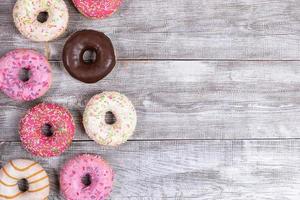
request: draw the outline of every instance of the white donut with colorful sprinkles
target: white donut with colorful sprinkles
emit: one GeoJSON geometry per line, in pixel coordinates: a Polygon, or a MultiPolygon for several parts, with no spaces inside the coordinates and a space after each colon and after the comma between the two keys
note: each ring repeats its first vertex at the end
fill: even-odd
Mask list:
{"type": "Polygon", "coordinates": [[[53,40],[63,34],[67,27],[68,23],[69,16],[67,6],[63,0],[17,0],[13,10],[13,16],[15,24],[21,34],[30,39],[34,41],[40,42],[44,41],[45,42],[53,40]],[[38,15],[42,13],[47,14],[45,21],[40,22],[38,19],[38,15]]]}
{"type": "Polygon", "coordinates": [[[88,103],[85,109],[83,116],[83,123],[86,133],[94,140],[98,143],[102,145],[116,146],[126,142],[129,138],[134,132],[136,125],[137,121],[137,117],[135,109],[133,105],[129,99],[124,95],[117,92],[103,92],[92,97],[88,103]],[[115,122],[111,124],[108,124],[105,119],[108,112],[111,112],[115,118],[115,122]]]}

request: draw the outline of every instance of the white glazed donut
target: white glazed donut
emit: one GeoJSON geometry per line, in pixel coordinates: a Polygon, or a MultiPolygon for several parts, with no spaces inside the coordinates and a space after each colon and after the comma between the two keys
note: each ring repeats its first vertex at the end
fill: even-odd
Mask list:
{"type": "Polygon", "coordinates": [[[13,10],[13,15],[15,24],[18,29],[21,33],[23,35],[31,40],[40,42],[43,41],[50,41],[58,37],[66,30],[68,22],[69,16],[67,6],[63,0],[17,0],[13,10]],[[37,20],[38,15],[43,12],[48,13],[48,18],[43,24],[37,20]]]}
{"type": "Polygon", "coordinates": [[[135,109],[133,105],[129,99],[124,95],[117,92],[103,92],[92,97],[88,103],[85,109],[83,116],[83,123],[86,133],[94,140],[98,143],[104,145],[114,146],[119,145],[127,141],[128,139],[133,133],[135,129],[137,121],[137,117],[135,109]],[[105,117],[107,112],[112,112],[116,119],[113,124],[106,124],[105,117]]]}
{"type": "Polygon", "coordinates": [[[9,161],[6,165],[1,168],[0,173],[0,199],[3,200],[9,199],[14,200],[42,200],[46,199],[49,195],[49,179],[47,174],[43,168],[37,163],[33,161],[24,159],[17,159],[9,161]],[[28,190],[24,192],[20,191],[18,184],[18,180],[19,181],[23,179],[26,179],[28,183],[28,190]]]}

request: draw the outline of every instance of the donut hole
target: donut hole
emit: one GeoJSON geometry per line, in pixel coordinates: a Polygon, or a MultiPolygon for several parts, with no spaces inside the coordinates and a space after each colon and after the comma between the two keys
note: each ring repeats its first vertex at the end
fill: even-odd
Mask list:
{"type": "Polygon", "coordinates": [[[40,12],[37,17],[37,21],[41,23],[45,23],[48,19],[49,17],[49,13],[46,11],[42,11],[44,12],[40,12]]]}
{"type": "Polygon", "coordinates": [[[88,49],[84,51],[82,57],[83,62],[86,64],[90,64],[95,63],[97,56],[97,54],[95,50],[93,49],[88,49]]]}
{"type": "Polygon", "coordinates": [[[107,113],[106,111],[105,118],[105,123],[111,125],[115,123],[116,123],[116,118],[113,112],[109,111],[107,113]]]}
{"type": "Polygon", "coordinates": [[[30,69],[24,68],[22,68],[19,73],[19,80],[23,81],[21,82],[25,82],[29,81],[30,77],[31,77],[31,73],[30,69]]]}
{"type": "Polygon", "coordinates": [[[53,136],[54,132],[52,125],[48,123],[47,123],[43,125],[42,128],[42,132],[44,136],[49,137],[53,136]]]}
{"type": "Polygon", "coordinates": [[[21,192],[25,192],[29,190],[29,183],[27,179],[23,178],[24,179],[20,179],[17,183],[18,187],[21,192]]]}
{"type": "Polygon", "coordinates": [[[87,173],[87,174],[84,175],[81,179],[82,184],[86,186],[87,187],[91,185],[92,181],[91,175],[87,173]]]}

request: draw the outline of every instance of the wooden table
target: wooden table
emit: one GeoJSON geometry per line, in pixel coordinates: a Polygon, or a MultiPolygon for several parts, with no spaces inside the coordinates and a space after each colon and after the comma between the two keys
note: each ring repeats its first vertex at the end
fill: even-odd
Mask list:
{"type": "Polygon", "coordinates": [[[49,43],[34,43],[22,37],[13,24],[12,11],[15,0],[1,0],[0,5],[0,55],[15,48],[33,48],[48,55],[54,70],[54,82],[49,92],[42,98],[32,102],[22,103],[11,100],[1,93],[0,102],[0,154],[1,166],[10,159],[23,158],[34,159],[43,165],[51,177],[51,200],[61,199],[58,190],[58,176],[60,168],[66,160],[79,153],[95,153],[100,154],[111,163],[116,173],[114,188],[110,199],[127,200],[189,199],[212,200],[262,200],[298,200],[300,196],[300,29],[300,1],[292,0],[187,0],[126,0],[119,11],[109,19],[92,21],[85,18],[77,12],[68,0],[70,22],[67,32],[59,39],[49,43]],[[72,145],[62,156],[49,159],[33,157],[20,146],[17,127],[19,120],[29,108],[42,101],[59,103],[70,109],[76,120],[77,129],[75,139],[72,145]],[[85,105],[91,96],[105,90],[115,90],[126,94],[133,102],[138,112],[138,124],[135,134],[127,143],[116,148],[100,146],[88,138],[84,131],[81,121],[85,105]],[[65,71],[61,61],[61,51],[67,36],[80,29],[96,29],[104,32],[112,39],[118,55],[118,64],[114,71],[102,81],[91,85],[82,83],[74,79],[65,71]]]}

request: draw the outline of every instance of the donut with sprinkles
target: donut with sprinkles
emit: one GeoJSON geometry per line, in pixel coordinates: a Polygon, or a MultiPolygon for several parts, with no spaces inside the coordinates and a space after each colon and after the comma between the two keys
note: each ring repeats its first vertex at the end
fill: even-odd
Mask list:
{"type": "Polygon", "coordinates": [[[46,57],[39,53],[35,51],[27,49],[17,49],[7,53],[7,54],[0,59],[0,87],[2,91],[8,96],[13,99],[19,101],[29,101],[34,100],[42,96],[47,92],[51,85],[52,81],[52,71],[51,66],[48,61],[46,57]]]}
{"type": "Polygon", "coordinates": [[[17,28],[25,37],[34,41],[41,42],[45,42],[53,40],[57,38],[64,33],[67,27],[69,18],[68,8],[63,0],[17,0],[13,10],[13,14],[14,22],[17,28]]]}
{"type": "Polygon", "coordinates": [[[110,165],[103,159],[99,155],[93,154],[80,154],[71,159],[64,164],[60,172],[60,187],[62,195],[65,199],[70,200],[103,200],[107,199],[112,190],[114,175],[113,171],[110,165]]]}
{"type": "Polygon", "coordinates": [[[117,11],[120,6],[122,2],[122,0],[73,0],[73,2],[75,6],[79,11],[81,13],[86,17],[93,19],[100,19],[105,18],[110,16],[117,11]]]}
{"type": "Polygon", "coordinates": [[[126,142],[129,138],[134,132],[136,126],[137,120],[137,115],[134,107],[130,100],[124,95],[117,92],[113,92],[107,91],[96,95],[91,98],[87,104],[83,116],[83,123],[85,130],[89,137],[101,145],[116,146],[126,142]],[[111,115],[112,121],[105,120],[111,115]]]}
{"type": "Polygon", "coordinates": [[[72,142],[74,136],[75,130],[75,126],[73,118],[70,112],[65,108],[59,105],[50,103],[40,103],[34,107],[29,110],[25,116],[21,119],[19,127],[19,132],[21,141],[24,148],[32,154],[36,156],[45,157],[49,157],[58,156],[62,153],[69,147],[72,142]]]}

